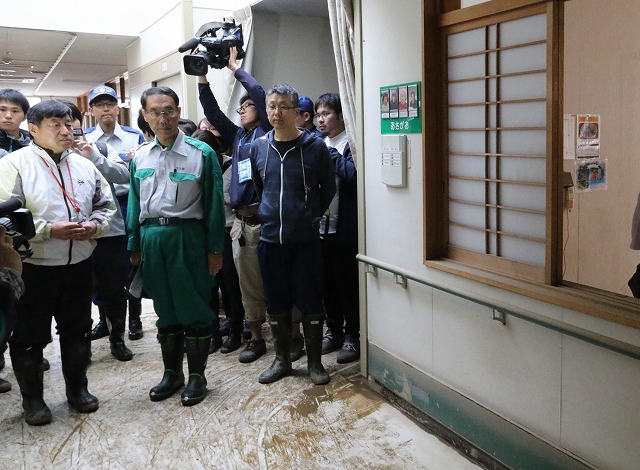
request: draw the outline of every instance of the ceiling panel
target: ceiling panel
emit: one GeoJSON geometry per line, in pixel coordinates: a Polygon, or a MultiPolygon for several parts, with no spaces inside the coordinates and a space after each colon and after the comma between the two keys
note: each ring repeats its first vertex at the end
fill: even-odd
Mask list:
{"type": "Polygon", "coordinates": [[[126,47],[136,40],[137,36],[111,36],[100,34],[62,32],[0,27],[0,88],[12,88],[17,89],[27,96],[58,97],[72,97],[79,96],[87,92],[93,87],[123,74],[127,70],[126,47]]]}

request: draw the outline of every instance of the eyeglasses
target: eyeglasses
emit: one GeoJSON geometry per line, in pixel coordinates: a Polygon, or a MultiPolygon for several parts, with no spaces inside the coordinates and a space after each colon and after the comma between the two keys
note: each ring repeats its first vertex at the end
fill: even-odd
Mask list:
{"type": "Polygon", "coordinates": [[[276,112],[274,111],[278,110],[284,113],[285,112],[289,111],[289,110],[297,108],[296,106],[279,106],[267,105],[266,107],[267,111],[272,112],[276,112]]]}
{"type": "Polygon", "coordinates": [[[106,101],[104,102],[95,103],[90,107],[97,108],[112,108],[117,106],[118,104],[117,102],[111,101],[106,101]]]}
{"type": "Polygon", "coordinates": [[[161,116],[172,117],[176,116],[177,110],[178,109],[171,108],[167,108],[162,111],[154,110],[148,110],[150,111],[144,110],[145,114],[153,118],[157,118],[161,116]]]}
{"type": "Polygon", "coordinates": [[[329,115],[333,114],[337,114],[334,112],[323,112],[321,113],[315,114],[315,118],[318,119],[323,118],[321,119],[326,119],[329,115]]]}
{"type": "Polygon", "coordinates": [[[246,103],[236,110],[237,113],[240,114],[246,111],[251,107],[255,107],[256,106],[252,103],[246,103]]]}

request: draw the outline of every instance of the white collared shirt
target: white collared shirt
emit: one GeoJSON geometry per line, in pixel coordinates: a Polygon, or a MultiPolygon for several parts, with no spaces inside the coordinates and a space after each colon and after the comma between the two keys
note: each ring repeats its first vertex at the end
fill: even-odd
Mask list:
{"type": "Polygon", "coordinates": [[[140,209],[139,222],[142,223],[146,218],[165,217],[193,218],[200,219],[204,218],[203,196],[200,184],[203,162],[201,150],[194,146],[186,143],[184,133],[180,131],[172,147],[163,148],[158,142],[157,138],[142,145],[135,154],[134,160],[136,171],[135,177],[139,179],[140,183],[139,195],[140,209]]]}
{"type": "Polygon", "coordinates": [[[102,142],[109,144],[119,153],[125,153],[138,147],[139,143],[139,134],[125,131],[116,121],[114,132],[109,135],[104,133],[99,123],[91,133],[86,134],[86,138],[89,143],[102,142]]]}

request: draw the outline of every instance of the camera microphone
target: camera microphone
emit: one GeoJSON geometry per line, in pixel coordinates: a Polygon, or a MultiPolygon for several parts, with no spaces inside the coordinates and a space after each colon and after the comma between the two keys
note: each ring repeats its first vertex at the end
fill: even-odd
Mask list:
{"type": "Polygon", "coordinates": [[[189,40],[177,49],[181,53],[195,49],[199,44],[200,43],[199,38],[194,37],[189,40]]]}
{"type": "Polygon", "coordinates": [[[7,215],[13,212],[22,207],[22,203],[18,198],[13,198],[1,203],[0,204],[0,217],[7,215]]]}

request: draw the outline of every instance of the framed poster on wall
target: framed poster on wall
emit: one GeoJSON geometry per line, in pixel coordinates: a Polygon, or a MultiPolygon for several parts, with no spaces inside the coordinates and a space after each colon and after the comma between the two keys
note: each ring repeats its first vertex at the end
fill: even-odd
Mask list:
{"type": "Polygon", "coordinates": [[[422,133],[422,128],[420,90],[421,81],[408,83],[385,86],[380,88],[380,108],[381,134],[395,134],[422,133]]]}

